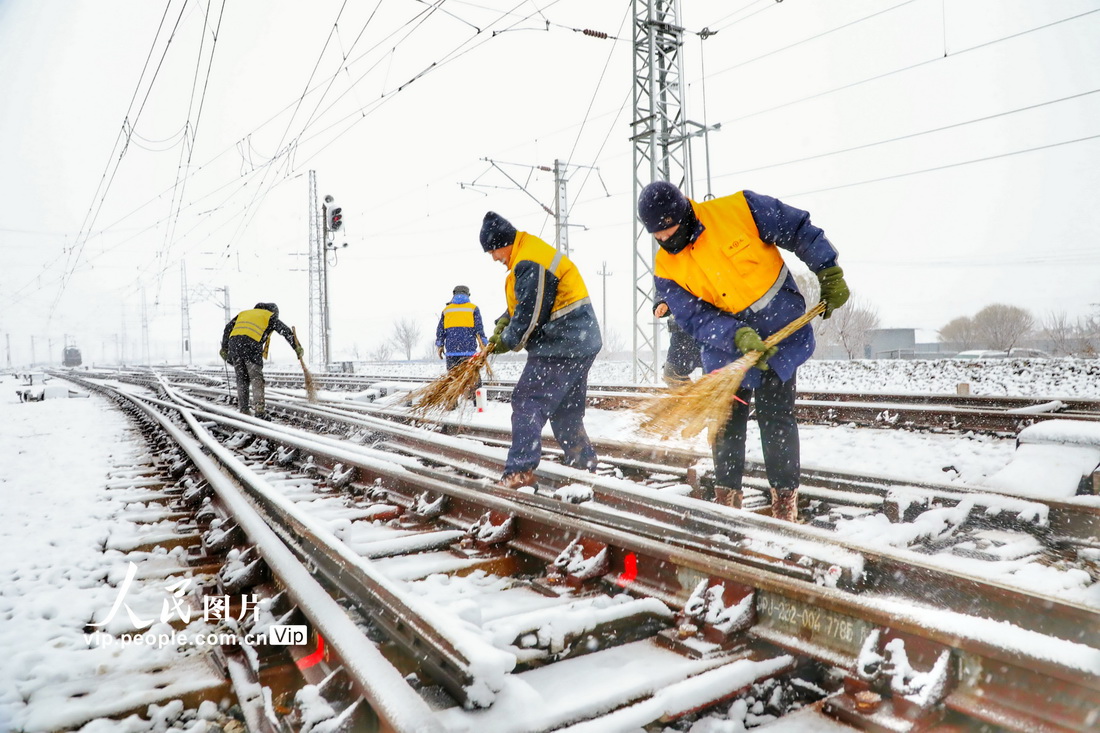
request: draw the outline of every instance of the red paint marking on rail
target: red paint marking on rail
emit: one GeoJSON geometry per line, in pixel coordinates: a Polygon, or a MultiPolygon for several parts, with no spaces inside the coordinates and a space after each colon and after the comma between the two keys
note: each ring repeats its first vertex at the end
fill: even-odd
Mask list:
{"type": "Polygon", "coordinates": [[[618,578],[617,583],[620,587],[624,587],[633,581],[637,576],[637,559],[635,553],[628,553],[624,558],[624,571],[618,578]]]}
{"type": "Polygon", "coordinates": [[[305,670],[315,665],[322,661],[324,654],[324,643],[323,638],[318,632],[317,637],[317,647],[314,652],[307,656],[297,660],[296,665],[299,670],[305,670]]]}

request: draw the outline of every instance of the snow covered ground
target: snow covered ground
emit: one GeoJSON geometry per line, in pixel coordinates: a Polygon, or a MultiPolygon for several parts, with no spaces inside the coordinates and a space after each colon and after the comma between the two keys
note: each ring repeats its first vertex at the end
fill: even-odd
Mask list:
{"type": "MultiPolygon", "coordinates": [[[[968,383],[973,395],[1100,398],[1100,360],[1060,359],[995,359],[976,361],[947,359],[937,360],[862,360],[848,361],[810,360],[799,368],[797,376],[800,390],[873,393],[955,394],[957,384],[968,383]]],[[[441,373],[441,362],[390,362],[362,366],[359,370],[367,373],[417,376],[441,373]]],[[[632,368],[629,362],[597,359],[590,374],[592,384],[631,384],[632,368]]],[[[502,379],[515,379],[522,368],[522,360],[497,359],[493,364],[494,373],[502,379]]]]}
{"type": "MultiPolygon", "coordinates": [[[[151,647],[106,648],[90,645],[84,637],[84,625],[103,616],[115,600],[129,561],[143,555],[130,553],[116,539],[137,533],[124,511],[118,487],[147,458],[124,417],[99,397],[20,403],[14,391],[22,385],[12,376],[0,378],[0,479],[5,505],[0,525],[0,729],[62,730],[92,707],[58,706],[59,697],[84,685],[90,705],[104,693],[133,695],[136,691],[117,688],[105,670],[118,666],[149,670],[166,660],[181,665],[181,658],[151,647]]],[[[957,382],[969,382],[972,394],[1100,398],[1100,362],[1079,360],[952,362],[809,362],[799,373],[801,389],[876,392],[954,393],[957,382]]],[[[974,435],[943,435],[848,427],[802,426],[803,465],[882,474],[909,481],[974,484],[1002,469],[1013,456],[1014,440],[974,435]]],[[[156,730],[212,731],[208,710],[156,712],[160,724],[97,722],[84,727],[85,733],[156,730]]],[[[128,597],[137,616],[155,617],[164,590],[143,584],[174,563],[172,553],[144,553],[149,563],[128,597]]],[[[593,435],[617,439],[654,439],[638,435],[636,414],[591,410],[586,424],[593,435]]],[[[597,361],[591,381],[629,383],[629,364],[597,361]]],[[[509,424],[510,406],[491,402],[484,413],[465,412],[465,420],[503,426],[509,424]]],[[[441,373],[439,363],[392,364],[392,376],[441,373]]],[[[200,669],[176,669],[163,680],[170,686],[204,681],[200,669]]],[[[1097,587],[1078,577],[1064,591],[1096,603],[1097,587]]],[[[500,362],[495,371],[504,378],[517,376],[520,364],[500,362]]],[[[748,457],[760,460],[759,438],[751,433],[748,457]]],[[[1066,577],[1034,579],[1037,584],[1066,583],[1066,577]]],[[[731,720],[713,730],[741,730],[731,720]]],[[[688,443],[703,449],[705,437],[688,443]]]]}

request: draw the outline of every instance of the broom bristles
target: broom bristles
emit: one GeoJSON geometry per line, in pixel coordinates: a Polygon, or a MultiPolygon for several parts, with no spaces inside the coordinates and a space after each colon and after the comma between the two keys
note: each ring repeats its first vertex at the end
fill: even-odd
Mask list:
{"type": "MultiPolygon", "coordinates": [[[[750,351],[732,363],[701,378],[667,391],[647,402],[641,409],[646,418],[639,426],[645,431],[665,435],[678,433],[685,438],[693,438],[705,429],[709,429],[709,438],[712,445],[716,439],[718,431],[728,420],[733,408],[737,392],[746,374],[762,356],[761,351],[750,351]]],[[[824,303],[819,304],[763,341],[767,347],[774,346],[801,328],[824,311],[824,303]]]]}
{"type": "Polygon", "coordinates": [[[410,397],[413,412],[423,417],[431,413],[449,411],[456,407],[460,398],[477,386],[482,367],[486,369],[487,376],[492,377],[492,371],[488,361],[491,354],[484,350],[456,365],[439,378],[412,393],[410,397]]]}
{"type": "Polygon", "coordinates": [[[303,360],[300,359],[300,363],[303,371],[305,388],[307,392],[307,398],[310,403],[316,403],[318,400],[318,395],[315,380],[313,376],[306,366],[303,360]]]}

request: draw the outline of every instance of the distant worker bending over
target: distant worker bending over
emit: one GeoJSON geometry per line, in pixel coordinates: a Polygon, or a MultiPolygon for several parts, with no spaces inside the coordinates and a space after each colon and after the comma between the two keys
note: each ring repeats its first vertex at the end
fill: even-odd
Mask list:
{"type": "Polygon", "coordinates": [[[584,282],[575,265],[563,254],[531,233],[519,232],[495,211],[486,213],[479,238],[483,250],[508,269],[505,285],[507,312],[498,319],[488,343],[494,354],[527,349],[528,359],[512,395],[512,441],[500,485],[510,489],[536,485],[535,469],[541,460],[541,432],[548,420],[564,456],[565,465],[594,471],[598,460],[583,424],[588,375],[602,344],[600,329],[584,282]]]}
{"type": "Polygon", "coordinates": [[[826,319],[849,299],[849,290],[837,261],[838,253],[821,229],[811,224],[809,214],[771,197],[747,191],[700,203],[689,201],[675,185],[660,180],[643,188],[638,203],[638,217],[660,246],[655,258],[656,301],[665,301],[679,325],[701,345],[704,371],[709,372],[731,363],[749,350],[765,354],[743,379],[729,419],[713,441],[716,500],[739,509],[741,505],[749,403],[754,395],[767,477],[771,488],[773,516],[790,521],[797,520],[797,492],[800,482],[800,444],[795,416],[796,368],[811,356],[816,342],[809,323],[776,346],[766,347],[763,340],[806,312],[806,304],[778,249],[794,252],[819,278],[826,319]]]}
{"type": "Polygon", "coordinates": [[[663,378],[667,386],[675,388],[691,381],[691,373],[702,366],[700,344],[680,327],[664,301],[658,300],[652,310],[656,318],[666,318],[670,340],[663,369],[663,378]]]}
{"type": "MultiPolygon", "coordinates": [[[[467,360],[484,347],[486,338],[480,309],[470,300],[470,289],[462,284],[453,288],[453,296],[443,309],[437,326],[436,337],[436,345],[439,358],[444,359],[448,370],[467,360]]],[[[476,386],[481,386],[480,378],[476,386]]]]}
{"type": "Polygon", "coordinates": [[[223,332],[220,355],[222,359],[234,366],[236,376],[239,408],[244,414],[251,414],[262,419],[268,419],[265,407],[265,384],[263,372],[263,359],[267,357],[272,332],[276,331],[284,337],[300,359],[304,351],[291,329],[277,317],[279,310],[277,304],[260,302],[252,309],[242,311],[227,324],[223,332]],[[252,398],[250,402],[250,387],[252,398]]]}

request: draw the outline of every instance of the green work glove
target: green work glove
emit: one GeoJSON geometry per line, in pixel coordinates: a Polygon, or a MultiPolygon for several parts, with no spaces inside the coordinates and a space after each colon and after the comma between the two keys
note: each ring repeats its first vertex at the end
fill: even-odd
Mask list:
{"type": "Polygon", "coordinates": [[[503,342],[501,333],[503,330],[503,326],[500,326],[498,321],[498,326],[500,332],[494,332],[494,335],[489,338],[488,345],[489,352],[493,354],[500,354],[508,352],[510,350],[503,342]]]}
{"type": "Polygon", "coordinates": [[[224,361],[228,362],[229,358],[229,356],[227,350],[223,348],[224,349],[221,349],[219,353],[220,357],[224,361]]]}
{"type": "MultiPolygon", "coordinates": [[[[510,318],[507,314],[499,318],[495,323],[495,329],[494,327],[493,337],[497,337],[498,339],[510,322],[510,318]]],[[[489,341],[492,342],[492,336],[489,341]]]]}
{"type": "Polygon", "coordinates": [[[768,370],[767,360],[773,356],[778,350],[777,346],[767,346],[756,331],[750,327],[742,327],[735,332],[734,345],[744,354],[751,352],[759,352],[763,354],[754,366],[763,371],[768,370]]]}
{"type": "Polygon", "coordinates": [[[844,279],[842,267],[834,266],[822,270],[817,273],[820,285],[821,301],[827,306],[822,316],[824,320],[830,317],[833,311],[842,306],[847,302],[850,296],[850,291],[844,279]]]}

